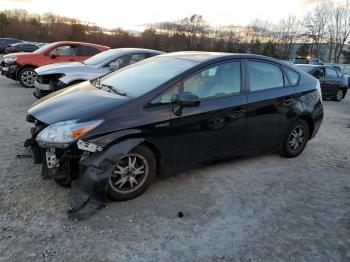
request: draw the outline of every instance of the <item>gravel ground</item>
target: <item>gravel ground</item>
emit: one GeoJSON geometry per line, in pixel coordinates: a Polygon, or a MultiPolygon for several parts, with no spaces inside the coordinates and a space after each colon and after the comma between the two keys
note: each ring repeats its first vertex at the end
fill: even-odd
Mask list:
{"type": "Polygon", "coordinates": [[[40,177],[40,167],[33,164],[31,159],[16,159],[16,154],[22,151],[23,141],[28,137],[30,125],[25,121],[26,111],[34,99],[31,90],[18,87],[16,83],[0,77],[0,261],[299,261],[350,261],[350,108],[350,97],[340,103],[325,101],[325,119],[317,137],[310,142],[302,155],[295,159],[285,159],[273,154],[260,155],[222,163],[207,168],[160,179],[144,194],[138,198],[128,202],[112,203],[86,221],[74,222],[67,219],[66,214],[70,191],[40,177]],[[181,219],[177,215],[179,210],[185,214],[181,219]]]}

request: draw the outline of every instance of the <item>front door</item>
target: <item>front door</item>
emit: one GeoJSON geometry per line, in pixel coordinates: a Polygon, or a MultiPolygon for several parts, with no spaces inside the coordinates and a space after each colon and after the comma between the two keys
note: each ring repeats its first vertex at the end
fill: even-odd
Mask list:
{"type": "Polygon", "coordinates": [[[76,60],[76,55],[77,49],[75,45],[61,45],[63,46],[59,46],[52,49],[46,54],[46,64],[58,63],[63,62],[75,62],[76,60]],[[56,56],[51,56],[54,55],[56,56]]]}
{"type": "Polygon", "coordinates": [[[245,113],[247,97],[242,91],[243,83],[241,69],[241,61],[237,60],[212,65],[193,74],[182,82],[182,92],[189,92],[200,97],[200,105],[197,107],[186,107],[182,108],[181,112],[176,114],[173,111],[171,117],[171,149],[175,170],[177,165],[185,166],[188,168],[200,165],[207,161],[217,159],[242,153],[244,147],[245,125],[245,113]]]}

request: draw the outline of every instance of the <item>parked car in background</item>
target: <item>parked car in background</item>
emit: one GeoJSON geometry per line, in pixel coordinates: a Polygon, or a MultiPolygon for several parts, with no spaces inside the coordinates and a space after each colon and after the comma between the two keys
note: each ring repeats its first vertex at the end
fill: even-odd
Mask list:
{"type": "Polygon", "coordinates": [[[45,174],[55,179],[60,184],[69,185],[73,179],[79,178],[78,186],[85,194],[80,206],[72,207],[71,212],[75,213],[90,200],[105,202],[107,193],[112,200],[126,200],[134,198],[141,194],[156,178],[157,173],[168,174],[180,172],[201,166],[211,161],[240,155],[244,153],[277,150],[285,157],[296,157],[303,151],[308,141],[317,134],[323,118],[323,108],[319,81],[303,71],[279,60],[257,55],[198,52],[181,52],[161,55],[139,62],[101,77],[99,81],[87,81],[59,91],[41,99],[29,109],[27,119],[35,125],[32,129],[32,138],[26,141],[25,146],[31,146],[35,157],[35,163],[41,163],[45,174]]]}
{"type": "Polygon", "coordinates": [[[324,61],[322,59],[318,58],[314,58],[310,60],[310,64],[317,65],[324,65],[324,61]]]}
{"type": "Polygon", "coordinates": [[[32,52],[38,49],[40,46],[39,44],[27,42],[19,42],[21,43],[16,43],[11,45],[6,48],[5,49],[5,54],[13,53],[18,52],[32,52]]]}
{"type": "Polygon", "coordinates": [[[33,87],[37,76],[34,69],[45,65],[62,62],[67,62],[82,61],[98,53],[108,50],[109,47],[94,44],[78,42],[62,41],[44,45],[32,53],[16,53],[5,55],[1,64],[2,74],[11,79],[18,81],[24,87],[33,87]]]}
{"type": "Polygon", "coordinates": [[[6,48],[11,45],[17,43],[21,42],[23,41],[18,39],[12,38],[0,38],[0,53],[4,53],[6,48]]]}
{"type": "Polygon", "coordinates": [[[309,64],[310,60],[310,58],[308,57],[304,57],[298,56],[291,60],[291,63],[296,64],[309,64]]]}
{"type": "Polygon", "coordinates": [[[65,63],[52,64],[35,69],[35,71],[38,77],[35,83],[36,89],[34,93],[35,97],[40,98],[48,94],[68,86],[88,80],[96,79],[110,72],[124,67],[147,58],[162,54],[163,52],[154,50],[133,48],[120,48],[118,49],[111,49],[96,55],[81,62],[65,63]]]}
{"type": "Polygon", "coordinates": [[[348,81],[347,77],[342,74],[338,69],[333,66],[315,65],[296,65],[301,69],[318,79],[319,79],[321,85],[322,95],[325,98],[330,98],[335,100],[339,102],[340,101],[345,98],[348,88],[348,81]]]}

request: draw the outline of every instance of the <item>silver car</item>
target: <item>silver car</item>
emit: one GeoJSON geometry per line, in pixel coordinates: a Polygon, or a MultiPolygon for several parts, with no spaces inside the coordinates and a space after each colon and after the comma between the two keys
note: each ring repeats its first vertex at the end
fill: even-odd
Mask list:
{"type": "Polygon", "coordinates": [[[126,66],[151,57],[162,54],[163,52],[155,50],[132,48],[119,48],[117,49],[112,49],[98,54],[82,62],[58,63],[45,66],[35,69],[38,77],[35,83],[35,90],[34,95],[36,98],[40,98],[48,94],[63,88],[69,86],[85,81],[95,79],[104,75],[112,71],[120,69],[126,66]]]}

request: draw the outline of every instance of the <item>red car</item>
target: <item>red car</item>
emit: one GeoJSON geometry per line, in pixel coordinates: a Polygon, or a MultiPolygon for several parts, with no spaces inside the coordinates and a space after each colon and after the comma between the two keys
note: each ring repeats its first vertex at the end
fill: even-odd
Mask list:
{"type": "Polygon", "coordinates": [[[24,87],[33,87],[37,76],[34,69],[45,65],[62,62],[67,62],[82,61],[96,54],[110,49],[110,47],[95,44],[78,42],[62,41],[49,44],[43,46],[32,53],[14,53],[6,55],[3,58],[0,69],[3,75],[17,81],[24,87]]]}

